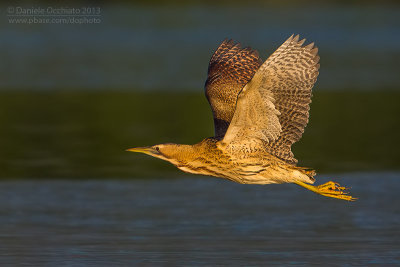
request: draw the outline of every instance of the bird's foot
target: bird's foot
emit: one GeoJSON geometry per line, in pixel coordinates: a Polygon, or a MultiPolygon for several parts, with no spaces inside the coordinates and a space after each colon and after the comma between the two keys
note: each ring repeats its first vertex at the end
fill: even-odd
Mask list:
{"type": "Polygon", "coordinates": [[[337,183],[332,181],[327,182],[327,183],[317,186],[316,187],[318,191],[317,193],[318,193],[325,196],[330,197],[341,199],[349,201],[354,201],[358,198],[355,198],[349,195],[348,188],[340,186],[341,185],[337,183]]]}
{"type": "Polygon", "coordinates": [[[326,183],[318,186],[314,186],[300,182],[296,182],[297,184],[306,188],[318,194],[325,196],[349,201],[354,201],[358,199],[349,195],[348,188],[340,186],[341,185],[337,183],[332,181],[330,181],[326,183]]]}

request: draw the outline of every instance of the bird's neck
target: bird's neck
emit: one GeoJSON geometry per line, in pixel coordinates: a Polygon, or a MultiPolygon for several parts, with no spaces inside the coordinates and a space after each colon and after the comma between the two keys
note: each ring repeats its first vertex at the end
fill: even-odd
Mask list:
{"type": "Polygon", "coordinates": [[[193,145],[182,145],[174,160],[169,161],[172,163],[178,168],[183,171],[189,173],[207,175],[221,177],[226,177],[226,175],[221,172],[223,163],[225,158],[227,158],[217,146],[218,139],[208,138],[197,144],[193,145]]]}

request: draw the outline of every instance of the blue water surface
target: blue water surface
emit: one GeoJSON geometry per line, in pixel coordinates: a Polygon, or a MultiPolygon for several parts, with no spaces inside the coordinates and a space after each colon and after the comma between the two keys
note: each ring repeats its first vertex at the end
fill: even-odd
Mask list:
{"type": "Polygon", "coordinates": [[[3,53],[2,60],[4,67],[0,73],[0,90],[55,90],[76,88],[85,90],[114,89],[139,90],[201,90],[205,81],[208,63],[213,52],[224,38],[232,38],[246,46],[251,46],[259,51],[262,58],[266,58],[294,32],[316,43],[319,48],[321,59],[321,72],[317,84],[319,88],[338,89],[378,90],[399,88],[400,33],[399,6],[372,5],[358,6],[312,4],[299,5],[213,5],[209,4],[177,5],[135,5],[123,4],[105,5],[101,7],[100,24],[10,24],[5,16],[0,23],[0,48],[3,53]]]}
{"type": "MultiPolygon", "coordinates": [[[[293,184],[261,186],[235,184],[229,181],[206,177],[173,179],[163,177],[147,180],[99,180],[77,181],[66,180],[4,181],[0,182],[0,266],[26,265],[45,266],[110,266],[144,264],[153,265],[185,265],[205,266],[216,265],[227,266],[240,265],[244,266],[287,265],[321,265],[359,266],[374,265],[396,266],[400,264],[400,240],[399,173],[356,173],[336,175],[334,180],[351,187],[352,194],[360,199],[354,203],[322,197],[293,184]]],[[[329,178],[324,176],[317,179],[319,183],[326,182],[329,178]]]]}

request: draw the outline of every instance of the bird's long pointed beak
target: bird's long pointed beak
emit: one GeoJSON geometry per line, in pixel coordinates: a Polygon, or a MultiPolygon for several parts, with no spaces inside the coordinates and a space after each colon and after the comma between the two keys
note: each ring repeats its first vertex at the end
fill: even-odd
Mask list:
{"type": "Polygon", "coordinates": [[[125,150],[131,152],[135,152],[142,153],[150,155],[158,154],[158,152],[154,149],[151,147],[134,147],[136,148],[132,148],[125,150]]]}

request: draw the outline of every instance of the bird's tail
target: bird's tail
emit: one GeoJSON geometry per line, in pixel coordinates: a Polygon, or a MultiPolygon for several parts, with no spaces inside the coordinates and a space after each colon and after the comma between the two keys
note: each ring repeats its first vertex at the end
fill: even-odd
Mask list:
{"type": "Polygon", "coordinates": [[[306,167],[296,167],[296,169],[307,175],[314,183],[315,179],[316,178],[312,178],[316,175],[316,171],[314,169],[306,167]]]}

